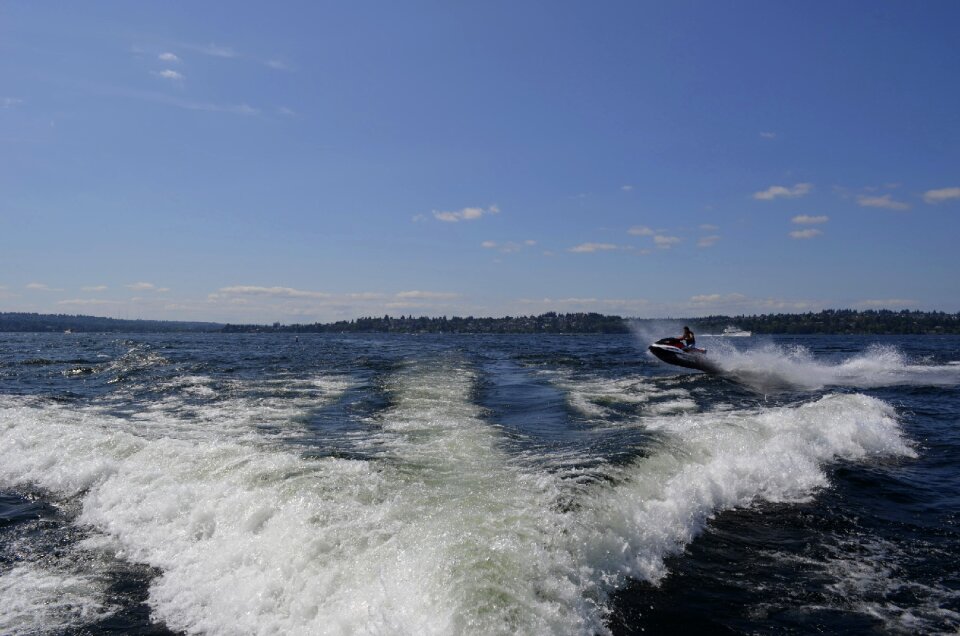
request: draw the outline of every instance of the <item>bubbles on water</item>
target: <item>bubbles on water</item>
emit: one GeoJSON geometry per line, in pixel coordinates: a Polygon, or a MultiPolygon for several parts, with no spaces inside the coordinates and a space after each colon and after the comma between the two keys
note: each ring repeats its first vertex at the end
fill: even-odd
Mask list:
{"type": "MultiPolygon", "coordinates": [[[[917,580],[916,575],[930,559],[952,559],[952,554],[930,554],[928,546],[907,541],[897,542],[863,535],[835,536],[831,534],[823,537],[819,546],[802,554],[766,551],[770,557],[782,565],[802,571],[804,575],[827,581],[822,594],[813,599],[803,595],[793,599],[792,589],[782,591],[791,606],[798,607],[798,612],[830,610],[841,612],[855,612],[878,619],[888,633],[906,634],[955,632],[960,626],[960,592],[939,580],[917,580]]],[[[776,604],[767,603],[774,610],[776,604]]]]}

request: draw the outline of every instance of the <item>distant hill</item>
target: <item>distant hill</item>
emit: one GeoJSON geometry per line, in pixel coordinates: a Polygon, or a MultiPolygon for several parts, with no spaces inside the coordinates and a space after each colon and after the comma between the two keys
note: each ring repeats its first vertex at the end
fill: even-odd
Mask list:
{"type": "Polygon", "coordinates": [[[143,320],[128,320],[78,315],[22,313],[0,313],[0,332],[62,332],[66,331],[79,332],[138,333],[165,332],[215,332],[221,330],[224,325],[217,323],[143,320]]]}

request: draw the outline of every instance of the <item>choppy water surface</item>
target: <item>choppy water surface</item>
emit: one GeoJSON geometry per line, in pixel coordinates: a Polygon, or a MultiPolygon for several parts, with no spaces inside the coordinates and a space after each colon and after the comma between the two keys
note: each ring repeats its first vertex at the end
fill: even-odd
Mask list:
{"type": "Polygon", "coordinates": [[[645,353],[645,336],[520,336],[150,335],[0,335],[0,633],[281,634],[638,634],[700,629],[716,633],[943,633],[960,629],[960,338],[730,338],[703,342],[728,372],[720,378],[666,366],[645,353]]]}

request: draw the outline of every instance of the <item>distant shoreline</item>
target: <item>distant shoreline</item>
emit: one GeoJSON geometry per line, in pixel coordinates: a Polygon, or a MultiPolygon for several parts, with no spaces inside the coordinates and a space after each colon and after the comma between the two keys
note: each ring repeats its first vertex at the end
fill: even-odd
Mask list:
{"type": "Polygon", "coordinates": [[[700,334],[717,333],[730,326],[759,335],[927,335],[960,334],[960,313],[878,310],[825,310],[800,314],[767,314],[748,316],[717,315],[693,318],[665,318],[659,319],[631,318],[593,313],[546,313],[535,316],[501,317],[423,317],[403,316],[363,317],[347,321],[306,324],[229,324],[206,322],[131,320],[79,315],[20,313],[12,312],[0,313],[0,332],[39,333],[71,332],[76,333],[403,333],[548,334],[617,334],[668,323],[687,324],[700,334]]]}

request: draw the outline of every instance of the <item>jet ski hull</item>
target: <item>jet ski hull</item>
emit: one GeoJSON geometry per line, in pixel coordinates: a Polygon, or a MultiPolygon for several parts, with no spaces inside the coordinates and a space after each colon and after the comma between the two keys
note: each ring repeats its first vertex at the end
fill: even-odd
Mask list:
{"type": "Polygon", "coordinates": [[[678,339],[667,338],[652,344],[648,348],[650,352],[660,360],[669,364],[710,373],[719,373],[720,369],[713,361],[707,358],[705,350],[684,348],[678,339]]]}

